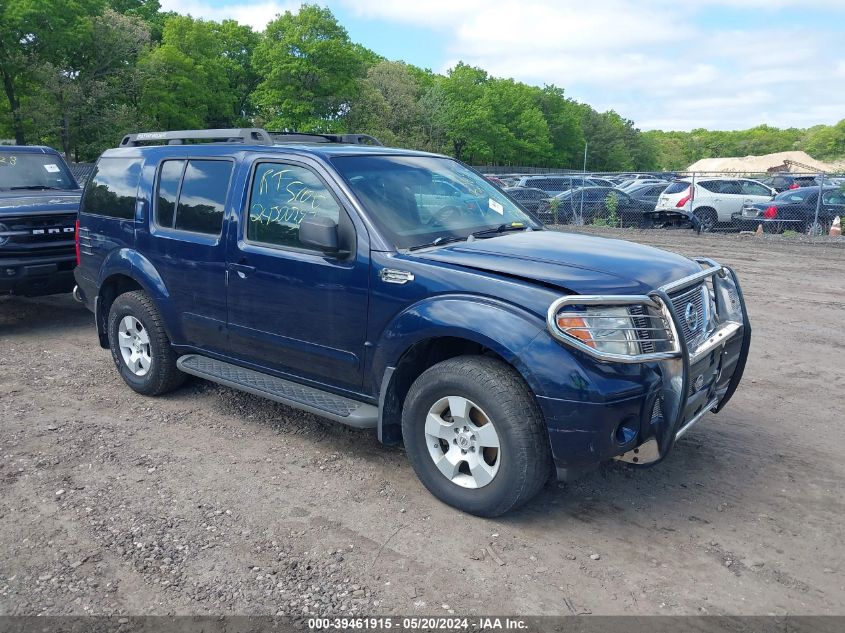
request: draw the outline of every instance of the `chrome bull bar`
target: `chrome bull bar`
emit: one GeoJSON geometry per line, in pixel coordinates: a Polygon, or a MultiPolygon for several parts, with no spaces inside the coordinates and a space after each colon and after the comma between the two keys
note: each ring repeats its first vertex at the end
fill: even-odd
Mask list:
{"type": "MultiPolygon", "coordinates": [[[[706,258],[695,258],[696,262],[703,267],[701,271],[665,285],[647,295],[627,296],[612,295],[572,296],[561,298],[551,305],[547,314],[547,326],[552,336],[563,343],[577,349],[602,362],[637,363],[656,363],[660,369],[662,380],[659,396],[663,415],[666,421],[660,431],[637,447],[614,459],[639,464],[653,463],[665,457],[672,445],[708,412],[721,409],[733,393],[743,372],[750,341],[750,325],[738,280],[732,270],[706,258]],[[668,348],[657,352],[625,355],[602,352],[569,334],[558,326],[558,314],[569,315],[568,308],[579,306],[611,306],[642,305],[658,313],[664,321],[668,348]],[[704,282],[711,279],[715,308],[715,326],[705,340],[692,349],[688,349],[686,340],[679,333],[680,315],[676,314],[669,295],[704,282]],[[691,367],[704,360],[712,353],[734,343],[737,336],[742,336],[742,344],[738,359],[729,380],[723,380],[721,369],[708,387],[714,392],[707,402],[693,411],[687,411],[690,394],[688,380],[691,367]]],[[[715,362],[722,363],[720,353],[715,362]]]]}

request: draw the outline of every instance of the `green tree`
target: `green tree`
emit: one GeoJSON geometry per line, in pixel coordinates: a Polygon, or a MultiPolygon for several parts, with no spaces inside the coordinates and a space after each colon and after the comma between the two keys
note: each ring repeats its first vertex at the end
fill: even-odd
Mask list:
{"type": "Polygon", "coordinates": [[[36,78],[32,71],[46,63],[62,67],[90,42],[91,20],[103,8],[104,0],[53,0],[46,2],[39,0],[13,0],[0,3],[0,77],[11,117],[11,127],[18,144],[26,144],[28,120],[21,105],[37,86],[36,78]]]}
{"type": "Polygon", "coordinates": [[[490,141],[495,133],[491,103],[485,96],[488,79],[487,73],[481,69],[458,63],[439,84],[443,92],[443,99],[441,103],[444,109],[438,116],[445,126],[445,138],[450,144],[453,155],[460,160],[481,163],[489,162],[493,157],[490,141]]]}
{"type": "Polygon", "coordinates": [[[258,80],[251,66],[251,58],[259,37],[247,27],[230,20],[219,23],[178,15],[167,19],[164,26],[161,45],[153,49],[139,62],[144,79],[141,109],[150,124],[163,129],[185,127],[224,127],[247,122],[252,112],[250,96],[258,80]]]}
{"type": "Polygon", "coordinates": [[[170,12],[166,13],[160,11],[161,7],[159,0],[108,0],[108,6],[115,11],[124,15],[139,18],[145,22],[150,33],[150,39],[154,42],[159,42],[162,36],[164,24],[167,18],[175,14],[170,12]]]}
{"type": "Polygon", "coordinates": [[[359,83],[366,71],[363,49],[351,42],[346,31],[328,9],[308,4],[302,6],[297,14],[287,12],[268,24],[263,36],[253,55],[253,64],[261,80],[252,96],[262,119],[269,128],[292,130],[319,131],[342,131],[350,103],[356,97],[359,83]]]}
{"type": "Polygon", "coordinates": [[[535,99],[548,124],[550,139],[552,146],[552,154],[549,165],[571,168],[579,167],[585,141],[581,122],[588,108],[585,106],[565,97],[564,90],[553,85],[549,85],[535,92],[535,99]]]}
{"type": "Polygon", "coordinates": [[[807,131],[805,145],[805,150],[813,157],[824,160],[828,160],[845,158],[845,118],[833,126],[816,126],[807,131]]]}
{"type": "Polygon", "coordinates": [[[60,147],[66,155],[79,157],[79,144],[88,144],[90,136],[101,139],[106,132],[116,135],[114,130],[105,125],[106,121],[118,122],[124,117],[115,115],[123,111],[126,84],[131,81],[138,55],[149,42],[149,32],[142,19],[121,14],[107,7],[102,14],[92,18],[79,52],[60,63],[43,62],[32,71],[39,79],[37,106],[32,108],[32,116],[41,137],[58,137],[60,147]]]}
{"type": "Polygon", "coordinates": [[[347,124],[350,131],[369,133],[377,137],[385,144],[418,147],[423,143],[421,89],[415,75],[405,63],[382,60],[368,70],[367,77],[360,82],[358,93],[351,103],[347,120],[347,124]]]}

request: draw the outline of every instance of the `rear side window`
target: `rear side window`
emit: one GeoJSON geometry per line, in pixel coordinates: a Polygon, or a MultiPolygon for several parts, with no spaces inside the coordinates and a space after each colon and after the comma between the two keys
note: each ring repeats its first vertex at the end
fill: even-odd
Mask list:
{"type": "Polygon", "coordinates": [[[174,221],[177,197],[182,175],[186,161],[178,160],[171,160],[162,163],[159,180],[156,211],[156,223],[161,226],[172,227],[174,221]]]}
{"type": "Polygon", "coordinates": [[[713,180],[715,181],[706,181],[698,183],[700,186],[708,191],[715,193],[719,193],[721,185],[720,184],[721,181],[713,180]]]}
{"type": "Polygon", "coordinates": [[[731,180],[721,181],[720,189],[720,193],[725,194],[735,195],[739,195],[743,193],[739,182],[731,180]]]}
{"type": "Polygon", "coordinates": [[[162,163],[160,170],[156,208],[156,223],[160,226],[190,232],[211,235],[219,235],[221,231],[226,200],[233,167],[233,162],[226,160],[169,160],[162,163]]]}
{"type": "Polygon", "coordinates": [[[562,191],[570,189],[569,179],[559,178],[543,178],[541,179],[532,180],[529,182],[529,186],[538,188],[544,191],[562,191]]]}
{"type": "Polygon", "coordinates": [[[664,190],[663,194],[675,194],[679,193],[684,192],[690,187],[690,183],[686,182],[679,181],[671,184],[664,190]]]}
{"type": "Polygon", "coordinates": [[[845,193],[838,191],[832,191],[834,192],[825,193],[822,200],[824,204],[833,205],[845,205],[845,193]]]}
{"type": "Polygon", "coordinates": [[[142,158],[125,159],[121,158],[102,158],[97,164],[94,172],[86,188],[81,207],[81,212],[102,216],[123,219],[133,219],[135,214],[135,204],[142,163],[142,158]]]}
{"type": "Polygon", "coordinates": [[[759,183],[752,181],[742,181],[741,184],[742,193],[747,195],[766,196],[771,196],[771,193],[768,188],[759,183]]]}

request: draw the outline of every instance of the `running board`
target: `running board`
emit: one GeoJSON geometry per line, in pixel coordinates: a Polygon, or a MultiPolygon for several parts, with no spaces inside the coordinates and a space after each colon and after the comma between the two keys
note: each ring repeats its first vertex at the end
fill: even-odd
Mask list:
{"type": "Polygon", "coordinates": [[[177,361],[178,368],[183,372],[291,406],[314,414],[332,419],[356,428],[376,428],[378,419],[378,407],[357,401],[232,364],[196,354],[188,354],[180,357],[177,361]]]}

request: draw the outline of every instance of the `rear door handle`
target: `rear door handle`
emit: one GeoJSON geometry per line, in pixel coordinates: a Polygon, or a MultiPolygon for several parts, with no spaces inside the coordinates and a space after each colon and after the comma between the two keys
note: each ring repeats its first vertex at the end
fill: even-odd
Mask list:
{"type": "Polygon", "coordinates": [[[249,275],[255,272],[256,268],[250,265],[237,263],[229,263],[229,269],[237,273],[240,278],[245,278],[249,275]]]}

